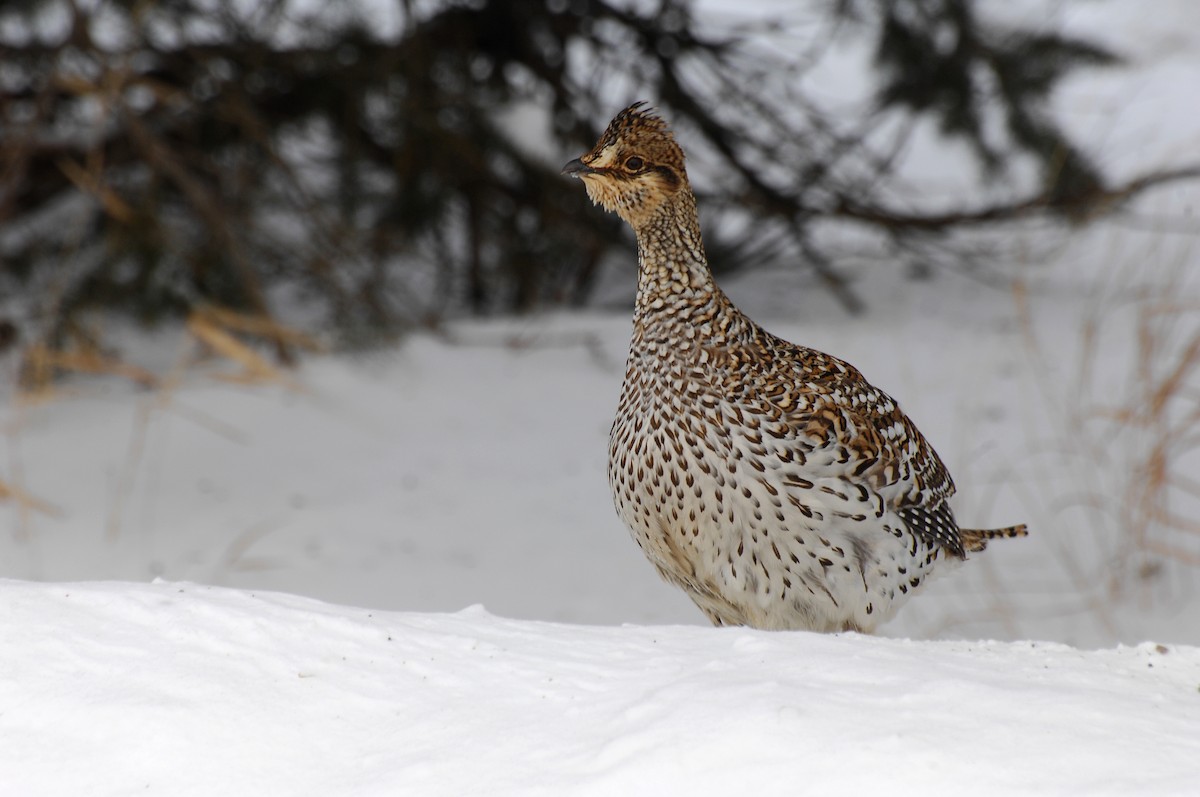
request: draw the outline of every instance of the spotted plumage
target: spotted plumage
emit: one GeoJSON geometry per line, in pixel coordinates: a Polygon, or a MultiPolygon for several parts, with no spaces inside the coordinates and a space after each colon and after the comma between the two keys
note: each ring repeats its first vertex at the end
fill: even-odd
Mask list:
{"type": "Polygon", "coordinates": [[[639,546],[665,579],[682,587],[715,624],[824,631],[871,630],[889,618],[933,570],[983,549],[990,538],[1025,535],[1023,525],[999,530],[959,530],[947,501],[956,488],[937,454],[890,396],[869,384],[854,367],[838,358],[776,338],[738,311],[712,280],[703,248],[696,209],[681,150],[664,121],[638,103],[617,114],[595,148],[563,169],[582,180],[591,199],[631,224],[638,241],[639,279],[632,337],[625,378],[609,445],[609,479],[617,509],[639,546]]]}

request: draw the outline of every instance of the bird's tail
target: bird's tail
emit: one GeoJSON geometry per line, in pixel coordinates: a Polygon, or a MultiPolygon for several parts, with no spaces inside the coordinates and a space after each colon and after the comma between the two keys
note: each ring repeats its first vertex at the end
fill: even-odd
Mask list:
{"type": "Polygon", "coordinates": [[[982,530],[976,529],[960,529],[961,538],[964,549],[968,552],[979,552],[984,550],[990,540],[997,539],[1023,537],[1028,535],[1026,524],[1020,524],[1003,528],[982,530]]]}

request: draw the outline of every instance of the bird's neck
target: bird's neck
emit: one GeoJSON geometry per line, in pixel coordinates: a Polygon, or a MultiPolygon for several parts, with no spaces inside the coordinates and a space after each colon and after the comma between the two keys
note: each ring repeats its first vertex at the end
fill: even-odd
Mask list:
{"type": "Polygon", "coordinates": [[[671,316],[710,302],[716,292],[703,247],[695,201],[691,192],[685,187],[656,210],[652,216],[635,227],[638,245],[639,276],[635,318],[642,319],[665,315],[671,316]]]}

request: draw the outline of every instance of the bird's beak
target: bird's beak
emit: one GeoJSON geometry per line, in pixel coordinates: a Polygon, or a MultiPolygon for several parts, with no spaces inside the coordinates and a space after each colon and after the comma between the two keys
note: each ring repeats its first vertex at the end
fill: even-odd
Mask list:
{"type": "Polygon", "coordinates": [[[564,166],[561,172],[561,174],[581,178],[586,175],[594,173],[594,170],[582,162],[582,160],[577,158],[571,161],[564,166]]]}

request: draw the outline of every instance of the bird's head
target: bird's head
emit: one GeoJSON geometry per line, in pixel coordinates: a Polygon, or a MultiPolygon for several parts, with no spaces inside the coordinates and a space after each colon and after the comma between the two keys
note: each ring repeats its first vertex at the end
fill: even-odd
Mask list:
{"type": "Polygon", "coordinates": [[[563,168],[563,174],[581,178],[592,201],[617,214],[637,230],[654,218],[662,207],[683,191],[689,191],[683,153],[666,123],[652,109],[643,109],[645,102],[638,102],[621,111],[612,121],[594,148],[563,168]]]}

